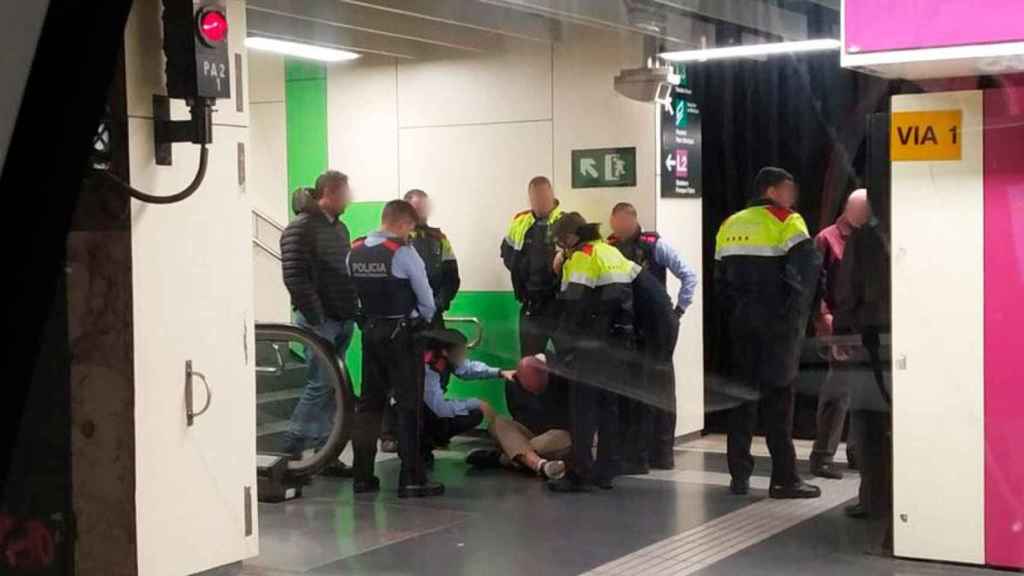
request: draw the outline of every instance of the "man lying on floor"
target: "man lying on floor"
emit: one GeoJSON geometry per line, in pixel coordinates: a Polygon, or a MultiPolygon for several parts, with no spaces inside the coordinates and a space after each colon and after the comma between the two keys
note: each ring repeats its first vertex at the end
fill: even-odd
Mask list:
{"type": "Polygon", "coordinates": [[[473,466],[502,465],[503,456],[507,465],[524,467],[550,479],[560,479],[565,473],[565,463],[560,459],[568,453],[571,446],[568,432],[564,430],[551,430],[536,436],[528,428],[509,418],[498,415],[488,403],[478,398],[459,400],[444,398],[452,374],[464,380],[501,378],[514,381],[517,372],[492,367],[482,362],[468,360],[467,338],[456,329],[431,330],[426,336],[424,387],[424,458],[427,463],[433,462],[432,447],[447,445],[454,436],[467,432],[486,420],[489,431],[502,447],[504,454],[493,451],[473,451],[466,460],[473,466]]]}

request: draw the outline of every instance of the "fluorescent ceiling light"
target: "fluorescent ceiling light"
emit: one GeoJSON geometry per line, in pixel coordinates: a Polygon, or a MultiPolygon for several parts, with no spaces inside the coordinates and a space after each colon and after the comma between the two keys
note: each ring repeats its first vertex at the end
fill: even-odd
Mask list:
{"type": "Polygon", "coordinates": [[[838,39],[815,39],[811,40],[742,45],[696,50],[681,51],[661,53],[660,57],[666,61],[675,62],[687,62],[746,57],[752,57],[791,53],[839,50],[841,43],[838,39]]]}
{"type": "Polygon", "coordinates": [[[245,46],[250,49],[277,53],[307,59],[329,62],[337,62],[357,59],[360,55],[353,52],[309,44],[299,43],[264,37],[248,37],[245,41],[245,46]]]}

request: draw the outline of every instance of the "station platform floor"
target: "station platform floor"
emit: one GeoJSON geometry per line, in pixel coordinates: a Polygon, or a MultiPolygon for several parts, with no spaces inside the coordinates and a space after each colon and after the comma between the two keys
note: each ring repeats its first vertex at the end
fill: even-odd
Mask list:
{"type": "MultiPolygon", "coordinates": [[[[805,501],[773,501],[766,494],[770,464],[763,440],[755,439],[756,468],[749,497],[730,495],[723,437],[709,436],[677,447],[675,470],[617,479],[613,490],[581,494],[554,494],[538,478],[505,470],[474,471],[462,462],[469,449],[487,444],[482,440],[457,438],[448,451],[436,451],[434,477],[447,485],[446,495],[433,499],[399,500],[395,493],[399,462],[392,456],[382,457],[377,467],[384,486],[380,494],[352,496],[350,480],[317,478],[301,498],[282,504],[260,504],[260,556],[242,564],[243,576],[350,575],[527,575],[531,576],[596,575],[695,575],[699,576],[774,575],[983,576],[1001,572],[977,568],[893,559],[880,554],[882,527],[876,523],[846,519],[841,508],[856,496],[858,479],[855,472],[838,481],[814,480],[823,488],[823,498],[805,501]]],[[[798,441],[797,450],[805,477],[810,444],[798,441]]]]}

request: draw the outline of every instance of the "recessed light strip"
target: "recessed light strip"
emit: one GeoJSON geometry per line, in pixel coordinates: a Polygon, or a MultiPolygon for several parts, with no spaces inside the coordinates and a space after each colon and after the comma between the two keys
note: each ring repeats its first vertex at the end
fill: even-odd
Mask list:
{"type": "Polygon", "coordinates": [[[327,62],[336,62],[352,60],[358,58],[359,54],[353,52],[309,44],[293,42],[271,38],[259,37],[247,37],[244,45],[249,49],[272,52],[301,58],[327,62]]]}
{"type": "Polygon", "coordinates": [[[782,54],[840,50],[841,42],[836,39],[814,39],[799,41],[742,45],[714,48],[661,53],[660,57],[664,60],[671,62],[689,62],[719,59],[764,56],[782,54]]]}

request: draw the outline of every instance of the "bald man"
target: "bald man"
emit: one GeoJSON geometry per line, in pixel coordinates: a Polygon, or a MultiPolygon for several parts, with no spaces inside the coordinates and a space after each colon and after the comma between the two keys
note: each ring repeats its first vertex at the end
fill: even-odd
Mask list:
{"type": "MultiPolygon", "coordinates": [[[[832,347],[830,354],[830,368],[825,383],[819,393],[817,413],[817,433],[810,461],[812,475],[830,479],[840,479],[844,476],[833,463],[849,408],[850,394],[846,370],[847,353],[839,347],[832,347]]],[[[871,212],[866,189],[856,189],[847,199],[842,213],[834,223],[821,231],[815,238],[815,244],[822,255],[825,280],[825,294],[815,315],[815,326],[817,337],[833,336],[833,311],[835,307],[840,268],[847,240],[852,233],[870,220],[871,212]]],[[[855,447],[848,442],[847,453],[851,466],[855,464],[855,447]]]]}

